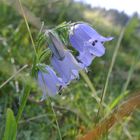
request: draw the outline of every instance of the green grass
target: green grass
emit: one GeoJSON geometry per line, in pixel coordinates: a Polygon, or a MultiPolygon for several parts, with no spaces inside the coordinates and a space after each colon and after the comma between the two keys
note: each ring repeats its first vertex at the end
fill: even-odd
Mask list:
{"type": "MultiPolygon", "coordinates": [[[[0,1],[0,23],[1,27],[0,32],[0,127],[0,139],[9,140],[17,135],[16,140],[58,140],[62,139],[67,140],[72,140],[80,137],[97,126],[102,121],[113,111],[115,107],[119,108],[120,104],[124,102],[128,97],[130,97],[140,90],[140,51],[139,47],[140,41],[139,21],[138,17],[132,17],[127,26],[120,28],[120,25],[115,25],[106,18],[101,16],[98,18],[96,14],[92,16],[97,19],[94,22],[91,16],[91,9],[90,13],[87,7],[82,5],[73,3],[68,0],[54,2],[41,0],[40,3],[37,1],[26,0],[21,3],[18,10],[15,5],[20,3],[10,4],[0,1]],[[88,21],[98,30],[105,36],[114,36],[114,40],[105,44],[106,48],[106,53],[103,57],[95,59],[89,68],[89,72],[87,74],[83,72],[80,73],[80,79],[72,82],[67,88],[62,91],[62,95],[58,95],[45,102],[39,102],[42,95],[35,80],[31,75],[31,71],[36,53],[36,43],[38,35],[40,31],[41,23],[40,18],[47,28],[52,28],[64,21],[88,21]],[[28,12],[23,11],[26,6],[28,12]],[[125,31],[120,29],[125,28],[125,31]],[[9,125],[11,123],[14,125],[9,125]]],[[[138,140],[140,137],[140,112],[138,107],[136,111],[135,108],[128,117],[124,117],[121,121],[116,123],[101,139],[115,140],[120,139],[120,140],[129,139],[138,140]]],[[[41,48],[46,48],[45,42],[38,42],[41,48]]],[[[49,55],[46,60],[42,59],[44,63],[49,63],[49,55]]]]}

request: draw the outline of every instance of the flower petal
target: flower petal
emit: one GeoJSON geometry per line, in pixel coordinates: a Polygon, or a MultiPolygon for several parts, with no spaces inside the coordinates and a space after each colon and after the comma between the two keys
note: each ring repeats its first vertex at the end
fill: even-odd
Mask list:
{"type": "Polygon", "coordinates": [[[105,42],[113,40],[113,37],[106,37],[100,36],[100,39],[99,37],[100,42],[105,42]]]}
{"type": "Polygon", "coordinates": [[[88,47],[87,45],[86,48],[88,48],[89,52],[94,55],[98,57],[102,57],[100,56],[104,55],[105,51],[105,48],[102,43],[98,42],[93,46],[91,43],[88,47]]]}
{"type": "Polygon", "coordinates": [[[78,51],[81,52],[83,52],[85,47],[88,47],[84,45],[86,44],[86,43],[90,41],[90,40],[95,41],[95,40],[101,43],[112,40],[114,38],[112,37],[107,37],[107,38],[102,36],[95,30],[89,25],[85,23],[82,23],[74,25],[74,28],[72,28],[73,32],[70,32],[69,38],[70,40],[71,45],[78,51]]]}
{"type": "MultiPolygon", "coordinates": [[[[76,29],[80,28],[80,29],[83,33],[83,35],[84,33],[86,37],[87,35],[89,39],[94,38],[95,38],[95,39],[100,37],[101,35],[89,25],[85,23],[83,23],[75,25],[77,26],[76,29]]],[[[87,40],[87,37],[84,39],[87,40]]]]}
{"type": "Polygon", "coordinates": [[[52,57],[51,62],[51,63],[54,68],[58,73],[62,79],[65,83],[69,83],[72,80],[78,77],[79,76],[78,71],[82,69],[83,68],[82,64],[78,63],[72,54],[67,50],[65,50],[65,58],[63,60],[59,60],[54,56],[52,57]]]}
{"type": "Polygon", "coordinates": [[[44,99],[48,96],[54,96],[58,93],[60,89],[58,88],[62,87],[61,88],[66,86],[66,83],[65,85],[61,78],[57,77],[55,73],[51,67],[47,66],[46,67],[46,72],[39,71],[38,74],[38,83],[41,89],[42,89],[43,95],[42,99],[44,99]]]}
{"type": "Polygon", "coordinates": [[[84,66],[85,67],[89,66],[91,64],[93,60],[96,56],[91,54],[91,53],[88,52],[90,51],[83,51],[85,52],[81,53],[80,54],[77,58],[84,66]]]}

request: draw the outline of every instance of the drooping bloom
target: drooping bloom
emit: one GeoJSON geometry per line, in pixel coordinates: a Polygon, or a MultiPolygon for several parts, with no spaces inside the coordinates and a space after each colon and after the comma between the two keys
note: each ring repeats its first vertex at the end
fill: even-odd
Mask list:
{"type": "Polygon", "coordinates": [[[69,37],[71,45],[79,52],[79,56],[77,57],[85,66],[89,66],[94,58],[97,56],[97,57],[101,57],[105,52],[105,47],[103,45],[104,42],[109,41],[113,39],[112,37],[107,37],[107,38],[102,36],[93,29],[92,27],[85,23],[80,23],[72,26],[69,37]]]}
{"type": "Polygon", "coordinates": [[[71,51],[65,50],[64,52],[65,56],[63,60],[61,60],[57,59],[54,55],[53,58],[52,56],[51,63],[54,68],[58,73],[65,83],[69,83],[70,81],[74,79],[79,78],[79,69],[80,71],[83,67],[82,64],[78,63],[74,57],[70,52],[71,51]]]}
{"type": "Polygon", "coordinates": [[[79,69],[80,71],[83,67],[83,65],[82,64],[77,62],[77,61],[74,57],[69,50],[66,50],[63,44],[58,37],[54,36],[50,31],[49,36],[52,42],[53,50],[51,47],[51,49],[53,53],[53,55],[51,59],[51,63],[54,69],[60,76],[65,83],[69,83],[70,81],[79,77],[79,69]]]}
{"type": "Polygon", "coordinates": [[[47,66],[45,67],[45,71],[39,71],[38,74],[38,83],[41,89],[42,89],[43,95],[42,99],[43,101],[46,97],[47,99],[47,96],[54,96],[61,91],[63,87],[64,88],[66,85],[62,80],[61,78],[57,77],[56,73],[55,73],[51,67],[47,66]]]}

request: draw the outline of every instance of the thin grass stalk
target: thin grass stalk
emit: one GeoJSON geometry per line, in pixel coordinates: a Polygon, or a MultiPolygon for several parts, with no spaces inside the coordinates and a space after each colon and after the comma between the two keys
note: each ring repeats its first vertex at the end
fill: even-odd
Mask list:
{"type": "Polygon", "coordinates": [[[81,75],[88,85],[88,86],[94,94],[96,94],[96,90],[94,86],[93,85],[93,84],[87,75],[84,71],[80,71],[80,73],[81,75]]]}
{"type": "Polygon", "coordinates": [[[25,106],[30,92],[31,88],[30,86],[26,86],[26,88],[25,88],[23,96],[21,102],[18,112],[16,119],[17,124],[18,124],[23,112],[25,106]]]}
{"type": "Polygon", "coordinates": [[[23,70],[29,66],[27,64],[25,65],[21,68],[14,74],[10,77],[4,82],[0,85],[0,89],[3,87],[15,77],[23,70]]]}
{"type": "Polygon", "coordinates": [[[125,29],[124,27],[121,32],[116,46],[114,51],[111,63],[109,69],[106,80],[103,90],[103,93],[102,91],[100,102],[98,111],[97,115],[97,119],[100,113],[100,110],[102,110],[102,103],[104,99],[108,86],[109,82],[109,78],[110,78],[113,67],[115,63],[118,52],[121,42],[122,41],[125,29]]]}
{"type": "Polygon", "coordinates": [[[27,29],[30,37],[33,48],[36,55],[37,57],[37,52],[35,47],[35,43],[34,43],[32,35],[30,29],[26,16],[22,5],[21,0],[18,0],[22,13],[24,18],[27,29]]]}
{"type": "Polygon", "coordinates": [[[137,65],[138,59],[136,57],[131,65],[130,70],[129,70],[127,79],[123,87],[122,92],[122,93],[126,91],[130,82],[132,76],[135,69],[136,63],[137,65]]]}
{"type": "Polygon", "coordinates": [[[93,95],[94,93],[94,96],[93,96],[99,105],[100,102],[100,98],[97,96],[95,86],[94,88],[93,84],[86,73],[84,71],[80,71],[80,74],[83,78],[87,84],[90,89],[93,95]]]}
{"type": "Polygon", "coordinates": [[[124,86],[123,86],[121,94],[109,105],[108,110],[110,110],[110,112],[112,108],[113,108],[120,102],[122,98],[126,96],[128,92],[127,91],[128,86],[130,82],[132,76],[134,72],[136,65],[138,61],[139,53],[138,55],[135,59],[134,57],[133,63],[132,63],[130,68],[128,74],[126,81],[124,84],[124,86]]]}
{"type": "Polygon", "coordinates": [[[60,140],[62,140],[62,137],[60,129],[57,118],[53,105],[50,97],[49,98],[51,106],[51,108],[53,112],[55,119],[55,120],[57,127],[59,135],[60,140]]]}

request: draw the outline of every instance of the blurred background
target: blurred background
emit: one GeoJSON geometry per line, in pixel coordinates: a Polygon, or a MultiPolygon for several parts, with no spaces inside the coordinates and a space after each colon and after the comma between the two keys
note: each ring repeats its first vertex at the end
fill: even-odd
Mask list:
{"type": "MultiPolygon", "coordinates": [[[[130,96],[131,96],[140,90],[140,15],[139,0],[126,0],[122,1],[118,0],[114,1],[108,0],[100,0],[96,1],[92,0],[30,0],[22,0],[22,4],[24,8],[34,40],[36,39],[42,23],[42,21],[47,28],[52,28],[63,22],[70,22],[82,21],[90,23],[99,33],[105,36],[113,36],[114,40],[105,44],[106,48],[106,53],[103,57],[95,59],[89,69],[88,75],[82,75],[78,81],[73,81],[68,88],[64,89],[61,96],[59,95],[52,99],[54,106],[62,137],[65,140],[73,140],[85,134],[101,121],[113,111],[113,109],[125,101],[130,96]],[[100,98],[106,84],[107,88],[103,103],[104,103],[103,110],[98,116],[97,113],[100,105],[95,99],[100,98]],[[108,74],[111,67],[112,59],[114,63],[112,71],[108,74]]],[[[49,104],[47,103],[40,103],[39,100],[41,93],[34,79],[30,75],[31,68],[33,63],[33,51],[28,31],[17,0],[0,0],[0,85],[2,85],[9,77],[13,75],[22,67],[28,63],[29,67],[20,72],[16,76],[0,89],[0,140],[3,136],[5,126],[6,112],[7,108],[11,108],[16,116],[22,96],[26,84],[33,88],[32,89],[20,121],[17,134],[17,140],[59,140],[59,136],[56,127],[55,118],[49,104]]],[[[127,117],[122,118],[122,120],[118,122],[109,130],[107,134],[99,139],[120,140],[140,140],[140,110],[136,109],[127,117]]],[[[50,62],[46,59],[46,63],[50,62]]]]}

